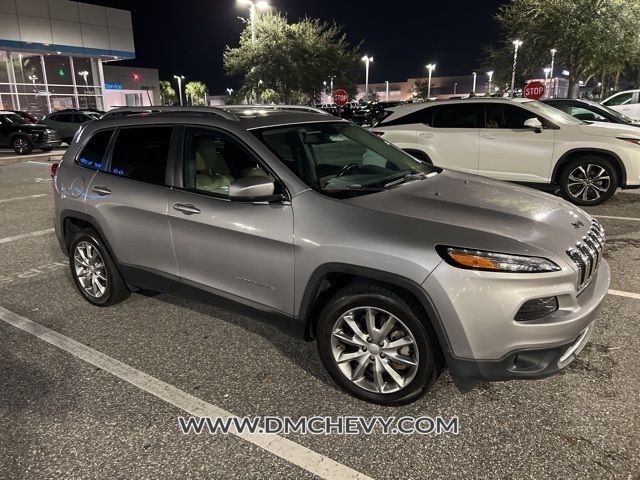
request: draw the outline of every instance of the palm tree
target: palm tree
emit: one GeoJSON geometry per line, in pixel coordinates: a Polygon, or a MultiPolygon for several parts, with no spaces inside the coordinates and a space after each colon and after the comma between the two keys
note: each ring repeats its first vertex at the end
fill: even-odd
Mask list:
{"type": "Polygon", "coordinates": [[[203,82],[197,81],[191,81],[185,85],[185,92],[190,96],[192,105],[205,105],[206,101],[206,96],[208,92],[208,88],[203,82]]]}

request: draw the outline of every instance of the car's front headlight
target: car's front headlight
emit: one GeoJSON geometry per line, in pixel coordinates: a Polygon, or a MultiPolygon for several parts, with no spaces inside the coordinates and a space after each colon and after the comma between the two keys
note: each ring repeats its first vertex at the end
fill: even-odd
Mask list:
{"type": "Polygon", "coordinates": [[[515,255],[453,247],[440,246],[437,251],[447,263],[456,267],[460,268],[484,271],[520,273],[538,273],[559,271],[562,269],[556,264],[547,258],[515,255]]]}

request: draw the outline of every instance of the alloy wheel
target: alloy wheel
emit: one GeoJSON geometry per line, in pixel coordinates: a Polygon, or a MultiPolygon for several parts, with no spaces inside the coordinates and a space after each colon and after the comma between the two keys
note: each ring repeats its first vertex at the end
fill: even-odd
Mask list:
{"type": "Polygon", "coordinates": [[[567,182],[567,189],[570,195],[575,198],[584,201],[596,201],[600,199],[602,195],[607,193],[611,185],[611,178],[606,169],[599,165],[593,164],[587,164],[586,167],[583,165],[578,166],[569,174],[567,182]]]}
{"type": "Polygon", "coordinates": [[[20,137],[14,140],[14,149],[17,153],[22,154],[26,154],[29,150],[29,144],[27,140],[23,138],[20,137]]]}
{"type": "Polygon", "coordinates": [[[367,306],[350,309],[338,318],[332,329],[331,348],[333,359],[344,376],[359,387],[370,392],[386,394],[397,392],[411,383],[417,373],[419,362],[419,354],[416,340],[407,326],[399,318],[380,308],[367,306]]]}
{"type": "Polygon", "coordinates": [[[77,278],[81,286],[86,293],[92,297],[98,299],[104,296],[107,290],[108,284],[104,261],[95,245],[86,241],[81,241],[76,246],[74,252],[74,270],[77,278]]]}

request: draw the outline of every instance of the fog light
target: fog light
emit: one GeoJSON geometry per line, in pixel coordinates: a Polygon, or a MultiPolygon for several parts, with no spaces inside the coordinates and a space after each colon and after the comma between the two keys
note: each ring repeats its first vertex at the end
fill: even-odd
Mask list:
{"type": "Polygon", "coordinates": [[[528,321],[542,318],[558,310],[559,307],[557,297],[547,297],[543,298],[533,299],[524,303],[515,316],[515,321],[528,321]]]}

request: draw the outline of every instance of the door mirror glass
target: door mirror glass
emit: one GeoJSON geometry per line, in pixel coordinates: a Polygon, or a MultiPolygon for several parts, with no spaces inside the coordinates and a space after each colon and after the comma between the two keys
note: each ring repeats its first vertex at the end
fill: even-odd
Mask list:
{"type": "Polygon", "coordinates": [[[238,179],[231,183],[229,187],[229,196],[232,201],[251,202],[256,202],[273,201],[281,199],[281,196],[274,195],[275,185],[273,181],[269,178],[261,176],[250,176],[238,179]]]}
{"type": "Polygon", "coordinates": [[[524,123],[524,127],[536,130],[541,130],[543,129],[543,125],[539,119],[535,117],[534,118],[530,118],[525,121],[524,123]]]}

